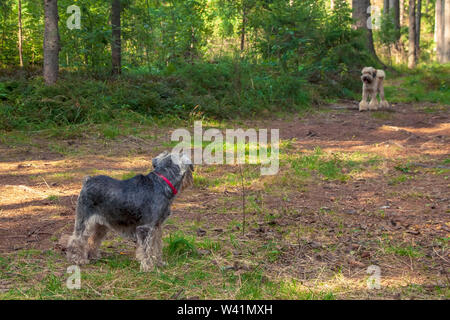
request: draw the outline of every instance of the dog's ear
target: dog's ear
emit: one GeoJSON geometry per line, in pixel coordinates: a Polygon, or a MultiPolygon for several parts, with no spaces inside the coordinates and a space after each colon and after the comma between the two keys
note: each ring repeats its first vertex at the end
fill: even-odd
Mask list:
{"type": "Polygon", "coordinates": [[[377,74],[377,70],[375,69],[373,69],[372,74],[373,78],[376,78],[377,74]]]}

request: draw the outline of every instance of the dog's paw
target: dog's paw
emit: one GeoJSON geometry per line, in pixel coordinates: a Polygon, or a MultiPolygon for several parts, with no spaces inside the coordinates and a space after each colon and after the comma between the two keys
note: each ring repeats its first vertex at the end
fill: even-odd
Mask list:
{"type": "Polygon", "coordinates": [[[380,104],[381,108],[389,108],[390,106],[390,105],[385,99],[383,102],[382,100],[380,104]]]}
{"type": "Polygon", "coordinates": [[[75,257],[69,257],[68,260],[69,262],[79,266],[89,264],[89,259],[85,258],[75,257]]]}
{"type": "Polygon", "coordinates": [[[368,110],[368,107],[367,102],[363,101],[362,100],[359,104],[359,111],[364,111],[368,110]]]}
{"type": "Polygon", "coordinates": [[[156,264],[157,267],[160,268],[164,268],[168,266],[168,264],[166,262],[162,261],[158,261],[156,264]]]}
{"type": "Polygon", "coordinates": [[[368,110],[374,110],[372,111],[378,110],[378,101],[371,101],[368,108],[370,109],[368,110]]]}
{"type": "Polygon", "coordinates": [[[154,267],[154,264],[151,262],[146,261],[142,261],[140,267],[140,271],[143,272],[148,272],[153,271],[154,267]]]}
{"type": "Polygon", "coordinates": [[[88,259],[91,260],[99,260],[101,257],[101,255],[99,251],[92,251],[88,252],[88,259]]]}

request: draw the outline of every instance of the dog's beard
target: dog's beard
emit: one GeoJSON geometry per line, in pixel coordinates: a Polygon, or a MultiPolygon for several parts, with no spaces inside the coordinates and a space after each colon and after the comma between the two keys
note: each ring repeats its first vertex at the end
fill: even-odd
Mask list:
{"type": "Polygon", "coordinates": [[[362,77],[362,79],[363,83],[367,83],[368,84],[372,83],[373,79],[372,79],[369,77],[362,77]]]}
{"type": "Polygon", "coordinates": [[[182,189],[184,189],[193,185],[193,175],[191,170],[189,168],[185,173],[182,181],[181,188],[182,189]]]}

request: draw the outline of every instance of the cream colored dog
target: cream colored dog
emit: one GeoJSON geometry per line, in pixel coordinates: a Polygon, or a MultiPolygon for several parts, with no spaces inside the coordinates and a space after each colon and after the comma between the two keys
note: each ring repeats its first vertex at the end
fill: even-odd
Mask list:
{"type": "Polygon", "coordinates": [[[376,110],[380,108],[389,108],[389,103],[385,100],[384,91],[384,87],[383,82],[385,78],[385,72],[382,70],[378,70],[372,67],[365,67],[362,71],[361,79],[363,83],[363,87],[362,100],[359,105],[359,111],[372,110],[376,110]],[[377,94],[381,95],[380,96],[380,103],[377,99],[377,94]],[[370,103],[367,103],[367,100],[370,96],[370,103]]]}

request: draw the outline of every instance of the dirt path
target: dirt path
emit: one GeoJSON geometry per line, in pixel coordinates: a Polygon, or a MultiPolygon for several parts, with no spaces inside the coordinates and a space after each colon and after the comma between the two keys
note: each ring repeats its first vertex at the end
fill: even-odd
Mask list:
{"type": "MultiPolygon", "coordinates": [[[[318,281],[327,281],[339,285],[338,273],[347,279],[348,292],[343,290],[342,297],[367,297],[374,294],[365,289],[366,270],[369,265],[380,266],[383,276],[384,296],[396,298],[400,291],[392,289],[416,284],[421,286],[421,292],[414,291],[412,297],[440,296],[445,289],[448,295],[450,259],[448,245],[450,233],[450,192],[449,188],[450,120],[447,108],[439,108],[433,105],[396,105],[393,111],[360,113],[342,104],[328,107],[326,111],[295,118],[244,123],[249,127],[279,128],[282,141],[280,174],[273,177],[256,177],[249,166],[246,210],[248,222],[246,236],[240,236],[239,222],[241,218],[241,191],[237,180],[238,167],[198,167],[195,186],[180,197],[173,210],[175,222],[167,230],[181,229],[184,222],[197,221],[203,231],[215,239],[225,239],[220,235],[234,226],[237,237],[265,244],[273,244],[273,256],[268,255],[269,262],[263,266],[266,273],[279,278],[295,278],[312,287],[318,281]],[[305,157],[314,153],[319,154],[318,159],[305,157]]],[[[150,170],[152,157],[166,148],[168,137],[159,128],[158,133],[163,139],[148,141],[134,136],[109,140],[94,139],[44,140],[38,137],[19,144],[13,138],[0,145],[0,253],[9,254],[26,249],[50,250],[58,247],[59,236],[72,231],[76,198],[84,175],[107,174],[124,179],[135,173],[144,173],[150,170]]],[[[203,233],[187,228],[187,232],[201,237],[203,233]]]]}

